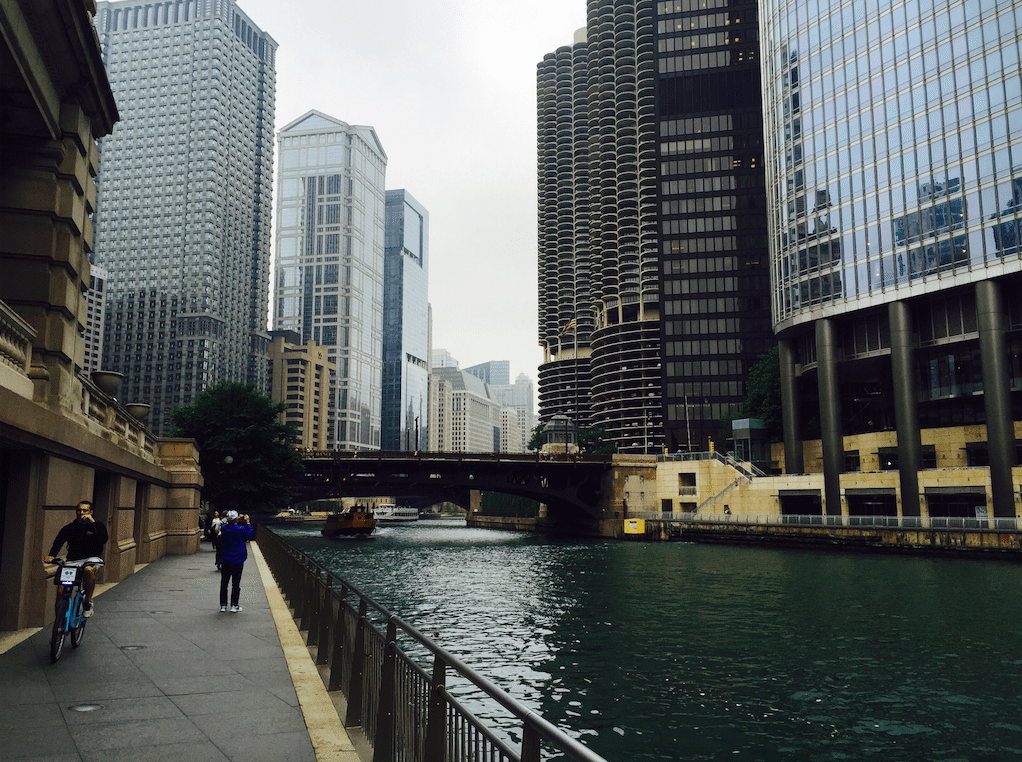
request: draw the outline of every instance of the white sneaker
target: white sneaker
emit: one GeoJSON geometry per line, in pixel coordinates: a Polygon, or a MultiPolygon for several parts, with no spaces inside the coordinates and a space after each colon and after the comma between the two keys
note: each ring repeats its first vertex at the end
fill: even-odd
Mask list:
{"type": "Polygon", "coordinates": [[[226,605],[222,605],[221,607],[220,605],[220,611],[223,612],[227,612],[227,607],[226,605]]]}
{"type": "Polygon", "coordinates": [[[92,602],[90,602],[85,604],[84,608],[83,615],[86,618],[92,617],[94,613],[94,606],[92,602]]]}
{"type": "Polygon", "coordinates": [[[239,605],[232,605],[230,609],[231,614],[232,613],[237,613],[242,611],[242,607],[239,605]]]}

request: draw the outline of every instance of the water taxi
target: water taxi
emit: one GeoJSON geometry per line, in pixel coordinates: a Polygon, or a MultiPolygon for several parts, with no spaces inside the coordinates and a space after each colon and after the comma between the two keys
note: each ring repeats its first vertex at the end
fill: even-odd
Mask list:
{"type": "Polygon", "coordinates": [[[320,533],[326,537],[369,535],[375,530],[376,520],[371,509],[360,506],[355,506],[329,515],[323,528],[320,533]]]}

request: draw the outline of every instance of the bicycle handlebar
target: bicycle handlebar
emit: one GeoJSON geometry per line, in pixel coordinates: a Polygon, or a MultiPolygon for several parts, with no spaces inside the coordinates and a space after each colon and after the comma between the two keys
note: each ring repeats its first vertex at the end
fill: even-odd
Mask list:
{"type": "Polygon", "coordinates": [[[106,563],[100,557],[90,557],[71,561],[67,561],[58,557],[54,557],[52,563],[60,567],[80,568],[84,566],[102,566],[106,563]]]}

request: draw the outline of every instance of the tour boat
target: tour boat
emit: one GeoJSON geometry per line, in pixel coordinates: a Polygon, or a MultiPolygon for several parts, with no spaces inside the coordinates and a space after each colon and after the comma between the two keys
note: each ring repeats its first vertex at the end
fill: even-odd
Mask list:
{"type": "Polygon", "coordinates": [[[417,521],[419,517],[418,513],[418,509],[412,506],[401,506],[393,504],[380,504],[374,510],[374,514],[377,521],[383,523],[412,522],[417,521]]]}
{"type": "Polygon", "coordinates": [[[376,520],[371,509],[360,506],[355,506],[329,515],[323,528],[320,533],[327,537],[368,535],[373,532],[376,526],[376,520]]]}

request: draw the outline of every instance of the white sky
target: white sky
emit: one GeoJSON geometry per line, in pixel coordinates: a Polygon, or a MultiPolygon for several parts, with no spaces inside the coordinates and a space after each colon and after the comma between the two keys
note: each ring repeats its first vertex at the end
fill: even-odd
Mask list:
{"type": "Polygon", "coordinates": [[[447,349],[464,367],[492,360],[510,360],[511,382],[521,371],[537,382],[537,367],[543,360],[537,337],[536,67],[544,55],[572,42],[575,31],[585,25],[586,0],[237,0],[244,13],[278,42],[276,120],[277,131],[312,108],[351,124],[374,126],[388,157],[386,189],[407,189],[430,213],[429,299],[433,307],[433,347],[447,349]]]}

